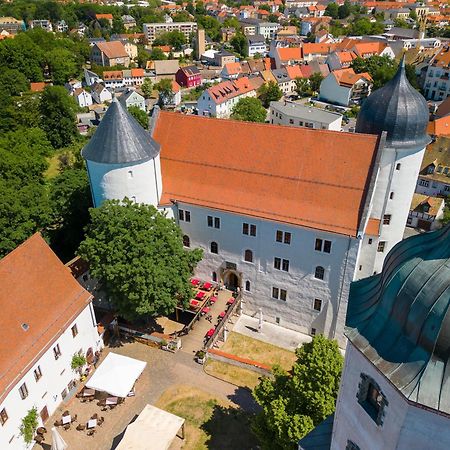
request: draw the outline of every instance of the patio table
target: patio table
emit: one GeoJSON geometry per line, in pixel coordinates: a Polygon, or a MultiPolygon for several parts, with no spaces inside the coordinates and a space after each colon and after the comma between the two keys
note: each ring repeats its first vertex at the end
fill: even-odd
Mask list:
{"type": "Polygon", "coordinates": [[[87,397],[95,395],[95,390],[93,389],[84,389],[82,395],[83,397],[87,397]]]}
{"type": "Polygon", "coordinates": [[[214,334],[215,330],[215,328],[211,328],[207,333],[206,336],[209,338],[214,334]]]}
{"type": "Polygon", "coordinates": [[[114,405],[118,403],[118,397],[108,397],[105,402],[106,405],[114,405]]]}
{"type": "Polygon", "coordinates": [[[222,311],[219,315],[220,318],[223,319],[225,317],[226,313],[225,311],[222,311]]]}
{"type": "Polygon", "coordinates": [[[191,279],[191,283],[194,287],[195,286],[199,285],[200,281],[197,279],[191,279]]]}
{"type": "Polygon", "coordinates": [[[195,307],[199,307],[200,303],[199,301],[192,299],[191,299],[189,303],[190,303],[190,306],[195,307]]]}
{"type": "Polygon", "coordinates": [[[196,295],[195,299],[196,298],[197,299],[201,299],[206,295],[205,292],[199,291],[196,295]]]}
{"type": "Polygon", "coordinates": [[[232,297],[227,301],[227,305],[232,305],[235,301],[236,300],[232,297]]]}
{"type": "Polygon", "coordinates": [[[210,307],[205,307],[203,308],[202,309],[202,313],[205,314],[209,313],[210,309],[210,307]]]}
{"type": "Polygon", "coordinates": [[[63,425],[70,424],[71,422],[71,416],[69,415],[67,415],[62,417],[62,423],[63,425]]]}
{"type": "Polygon", "coordinates": [[[97,419],[90,419],[87,423],[87,427],[88,429],[95,428],[97,425],[97,419]]]}

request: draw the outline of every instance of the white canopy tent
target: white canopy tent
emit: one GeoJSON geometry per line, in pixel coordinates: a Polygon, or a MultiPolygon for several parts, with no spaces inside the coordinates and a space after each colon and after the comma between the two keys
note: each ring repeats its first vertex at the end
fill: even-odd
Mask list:
{"type": "Polygon", "coordinates": [[[147,363],[146,362],[113,353],[109,353],[90,379],[89,379],[85,387],[106,392],[113,396],[122,397],[126,397],[133,387],[135,382],[143,371],[147,363]]]}
{"type": "MultiPolygon", "coordinates": [[[[183,428],[185,419],[160,409],[154,406],[147,404],[136,420],[127,427],[125,433],[116,450],[167,450],[178,433],[183,428]]],[[[184,428],[182,431],[184,439],[184,428]]]]}

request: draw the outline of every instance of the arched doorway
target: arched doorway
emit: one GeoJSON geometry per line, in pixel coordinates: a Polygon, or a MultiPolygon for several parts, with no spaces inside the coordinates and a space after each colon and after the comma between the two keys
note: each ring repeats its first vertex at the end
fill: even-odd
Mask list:
{"type": "Polygon", "coordinates": [[[224,272],[223,277],[223,281],[226,288],[233,291],[236,291],[238,287],[241,287],[241,278],[239,274],[238,274],[233,270],[229,270],[224,272]]]}

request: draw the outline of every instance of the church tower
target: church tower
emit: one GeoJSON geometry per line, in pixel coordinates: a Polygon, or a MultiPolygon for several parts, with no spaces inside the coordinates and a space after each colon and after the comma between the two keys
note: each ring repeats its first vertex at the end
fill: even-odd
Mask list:
{"type": "Polygon", "coordinates": [[[121,200],[126,197],[138,203],[158,205],[162,190],[162,182],[160,160],[160,147],[153,139],[148,131],[144,130],[141,126],[118,101],[114,98],[96,131],[82,151],[82,156],[86,160],[94,206],[99,207],[104,200],[111,199],[121,200]]]}
{"type": "Polygon", "coordinates": [[[371,231],[367,225],[360,252],[356,277],[361,278],[380,272],[386,255],[403,237],[411,202],[426,146],[431,141],[426,132],[429,116],[427,103],[421,94],[412,87],[406,76],[404,59],[402,59],[396,74],[385,86],[375,91],[364,102],[357,119],[356,132],[381,135],[380,150],[376,179],[372,193],[368,214],[371,231]]]}

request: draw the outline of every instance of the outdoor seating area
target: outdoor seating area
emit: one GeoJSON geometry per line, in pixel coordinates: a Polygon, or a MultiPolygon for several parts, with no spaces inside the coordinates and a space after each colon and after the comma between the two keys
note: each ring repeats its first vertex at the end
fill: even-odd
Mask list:
{"type": "Polygon", "coordinates": [[[209,306],[217,301],[217,297],[219,290],[218,285],[207,281],[203,282],[196,278],[191,279],[191,283],[194,288],[194,297],[189,302],[189,310],[193,313],[197,314],[200,310],[202,314],[207,314],[209,306]],[[206,308],[206,312],[204,312],[206,308]]]}
{"type": "MultiPolygon", "coordinates": [[[[204,344],[213,336],[217,328],[221,322],[226,317],[228,309],[230,309],[235,302],[237,300],[232,296],[231,295],[226,302],[226,310],[219,313],[217,317],[217,321],[216,325],[208,330],[205,335],[204,340],[204,344]]],[[[211,323],[212,323],[212,315],[210,315],[205,318],[211,323]]],[[[209,314],[210,308],[207,308],[209,310],[207,311],[209,314]]]]}

